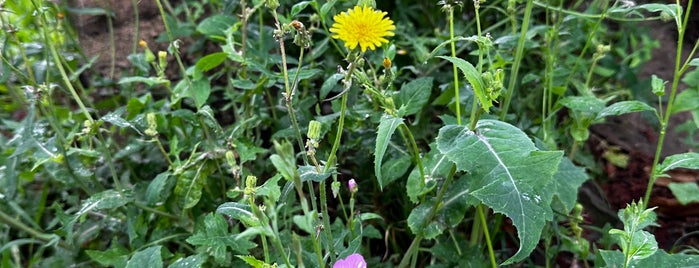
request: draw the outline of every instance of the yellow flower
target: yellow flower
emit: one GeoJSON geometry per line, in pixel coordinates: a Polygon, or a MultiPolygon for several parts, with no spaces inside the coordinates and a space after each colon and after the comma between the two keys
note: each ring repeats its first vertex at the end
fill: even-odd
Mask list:
{"type": "Polygon", "coordinates": [[[330,30],[334,34],[332,38],[343,40],[346,47],[351,50],[355,48],[359,45],[363,53],[368,48],[372,50],[379,47],[384,43],[389,43],[385,37],[394,36],[393,30],[395,30],[395,26],[390,18],[384,18],[388,13],[380,11],[367,6],[360,7],[356,5],[354,8],[334,16],[334,23],[330,30]]]}

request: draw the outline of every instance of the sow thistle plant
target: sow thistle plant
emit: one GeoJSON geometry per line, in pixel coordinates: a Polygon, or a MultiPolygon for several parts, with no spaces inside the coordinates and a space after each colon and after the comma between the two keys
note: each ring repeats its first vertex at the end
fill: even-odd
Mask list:
{"type": "MultiPolygon", "coordinates": [[[[28,25],[8,26],[9,49],[0,54],[2,90],[26,89],[29,96],[26,119],[3,112],[0,138],[13,134],[0,156],[0,266],[23,267],[70,265],[129,267],[270,267],[496,267],[502,265],[555,267],[564,250],[574,254],[569,266],[626,267],[653,267],[654,262],[677,268],[699,263],[699,258],[663,252],[652,234],[657,215],[646,207],[654,181],[676,168],[699,169],[699,154],[689,153],[655,160],[646,198],[618,213],[624,227],[601,234],[615,239],[621,250],[605,250],[587,239],[586,210],[577,201],[577,189],[589,177],[564,134],[579,142],[581,157],[586,140],[568,130],[574,124],[559,118],[578,118],[581,133],[607,116],[639,111],[654,111],[661,118],[662,134],[674,110],[694,110],[676,99],[693,99],[695,95],[675,95],[680,75],[699,63],[678,60],[669,98],[658,99],[661,110],[633,100],[609,105],[591,89],[613,85],[601,78],[597,68],[610,68],[607,57],[618,57],[622,48],[597,44],[618,44],[617,36],[634,37],[628,32],[605,36],[604,22],[625,14],[668,12],[680,23],[680,5],[629,5],[619,0],[608,10],[609,1],[434,1],[432,9],[400,8],[393,15],[376,8],[374,0],[346,1],[239,1],[238,5],[226,5],[227,1],[203,1],[195,6],[209,11],[205,17],[183,5],[166,14],[160,0],[156,0],[170,45],[168,52],[154,50],[144,41],[134,41],[131,76],[119,79],[117,95],[92,98],[95,88],[72,88],[80,73],[92,64],[78,65],[56,40],[46,16],[27,15],[26,19],[46,25],[28,39],[38,46],[20,42],[28,25]],[[177,60],[180,76],[172,88],[166,70],[169,56],[177,60]],[[177,38],[222,51],[180,50],[177,38]],[[71,100],[53,103],[64,96],[52,86],[70,93],[71,100]],[[407,25],[411,31],[404,34],[397,25],[407,25]],[[197,61],[188,68],[182,59],[197,61]],[[542,128],[553,133],[548,141],[542,128]],[[583,12],[577,6],[593,7],[583,12]]],[[[37,8],[52,1],[7,1],[13,12],[0,12],[0,24],[14,21],[7,14],[46,14],[54,8],[37,8]]],[[[658,97],[665,93],[665,81],[655,77],[651,82],[658,97]]]]}

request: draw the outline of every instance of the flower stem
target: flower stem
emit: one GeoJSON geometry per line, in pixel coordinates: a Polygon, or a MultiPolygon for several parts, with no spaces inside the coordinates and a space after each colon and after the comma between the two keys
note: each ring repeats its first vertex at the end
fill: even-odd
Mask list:
{"type": "Polygon", "coordinates": [[[524,16],[521,28],[517,46],[513,65],[507,90],[505,93],[505,100],[500,112],[499,119],[504,120],[507,114],[508,110],[517,82],[518,78],[518,74],[519,68],[523,58],[525,41],[528,28],[530,21],[533,5],[533,0],[527,0],[524,16]]]}
{"type": "MultiPolygon", "coordinates": [[[[459,86],[459,80],[457,68],[456,64],[452,63],[453,74],[454,84],[455,104],[457,124],[461,126],[461,116],[459,86]]],[[[449,10],[449,22],[450,38],[451,56],[456,58],[456,53],[454,35],[454,17],[453,15],[454,11],[454,7],[450,5],[449,10]]]]}
{"type": "Polygon", "coordinates": [[[676,59],[674,71],[674,75],[670,94],[663,118],[660,123],[661,127],[658,139],[658,141],[649,180],[643,202],[643,210],[647,207],[649,201],[652,188],[657,178],[656,176],[658,165],[661,155],[663,145],[667,130],[668,123],[672,112],[680,79],[686,69],[682,64],[682,51],[685,33],[689,18],[693,0],[688,0],[687,9],[682,13],[681,6],[677,4],[677,14],[685,14],[683,21],[679,27],[676,54],[676,59]]]}

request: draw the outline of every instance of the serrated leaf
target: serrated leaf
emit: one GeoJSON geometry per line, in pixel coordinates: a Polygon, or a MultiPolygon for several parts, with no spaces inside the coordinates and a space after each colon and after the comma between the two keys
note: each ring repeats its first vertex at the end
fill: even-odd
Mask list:
{"type": "Polygon", "coordinates": [[[680,204],[684,205],[688,204],[692,202],[699,202],[699,186],[695,182],[681,183],[673,183],[668,184],[668,187],[676,198],[680,204]]]}
{"type": "Polygon", "coordinates": [[[243,254],[247,254],[248,249],[250,249],[252,243],[243,239],[236,239],[235,235],[229,233],[228,228],[228,224],[221,214],[209,214],[204,217],[203,226],[197,226],[195,234],[186,239],[187,243],[194,245],[200,248],[204,247],[204,252],[208,252],[215,260],[218,264],[222,265],[226,264],[227,249],[228,247],[237,252],[243,254]]]}
{"type": "Polygon", "coordinates": [[[388,115],[384,115],[381,119],[381,121],[378,127],[377,134],[375,150],[375,157],[374,161],[375,165],[375,173],[380,189],[383,189],[384,182],[382,176],[381,167],[384,155],[389,144],[391,136],[392,136],[398,126],[403,123],[403,119],[394,117],[388,115]]]}
{"type": "Polygon", "coordinates": [[[228,56],[228,54],[224,52],[215,52],[217,53],[212,53],[203,57],[199,59],[195,65],[195,67],[201,71],[201,72],[205,72],[210,70],[220,65],[228,56]]]}
{"type": "Polygon", "coordinates": [[[471,181],[471,194],[497,213],[502,213],[511,219],[518,231],[520,246],[516,254],[502,264],[507,264],[522,260],[527,257],[536,246],[546,221],[552,219],[553,215],[550,207],[554,186],[552,180],[563,155],[560,151],[538,151],[532,141],[519,129],[504,122],[493,120],[482,120],[477,123],[475,130],[470,132],[465,126],[449,125],[441,128],[437,140],[437,147],[451,162],[455,163],[458,170],[467,172],[466,178],[471,181]]]}
{"type": "Polygon", "coordinates": [[[222,204],[216,209],[216,213],[226,215],[232,218],[240,221],[247,227],[255,226],[259,226],[260,222],[258,218],[254,216],[249,205],[232,202],[227,202],[222,204]]]}
{"type": "Polygon", "coordinates": [[[126,264],[126,268],[154,268],[163,267],[163,264],[161,254],[161,246],[153,246],[137,252],[133,256],[126,264]]]}
{"type": "Polygon", "coordinates": [[[433,83],[433,77],[422,77],[402,85],[395,99],[397,107],[405,106],[405,112],[404,116],[412,115],[418,113],[428,101],[431,94],[431,90],[433,83]]]}
{"type": "Polygon", "coordinates": [[[678,168],[695,169],[699,169],[699,153],[691,152],[687,152],[689,153],[678,154],[666,157],[660,165],[659,163],[658,170],[659,174],[663,174],[671,170],[678,168]]]}
{"type": "Polygon", "coordinates": [[[472,64],[462,59],[454,57],[442,56],[438,56],[438,57],[449,61],[456,65],[462,72],[469,83],[472,87],[475,95],[478,99],[482,109],[488,114],[490,107],[492,107],[492,100],[488,99],[485,93],[484,85],[481,74],[476,69],[472,64]]]}
{"type": "Polygon", "coordinates": [[[618,115],[629,113],[645,111],[655,111],[655,109],[647,104],[639,101],[622,101],[613,104],[601,110],[597,115],[597,119],[603,118],[607,116],[618,115]]]}
{"type": "Polygon", "coordinates": [[[214,15],[208,17],[199,23],[197,27],[197,31],[203,34],[208,37],[213,38],[217,38],[221,39],[224,38],[226,30],[236,23],[237,19],[235,17],[226,15],[214,15]]]}

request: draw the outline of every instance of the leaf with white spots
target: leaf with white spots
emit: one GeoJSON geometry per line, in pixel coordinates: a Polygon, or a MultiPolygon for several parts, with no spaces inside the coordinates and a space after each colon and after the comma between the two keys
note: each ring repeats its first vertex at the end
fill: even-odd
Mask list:
{"type": "Polygon", "coordinates": [[[521,130],[504,122],[493,120],[480,120],[473,132],[464,126],[448,125],[441,128],[437,140],[438,149],[452,162],[456,164],[457,169],[468,173],[464,178],[470,181],[470,194],[497,213],[501,213],[510,218],[517,229],[520,245],[518,252],[502,264],[507,264],[523,260],[533,251],[537,244],[546,221],[551,220],[553,216],[550,206],[555,188],[553,177],[557,170],[563,154],[561,151],[539,151],[534,144],[521,130]]]}

